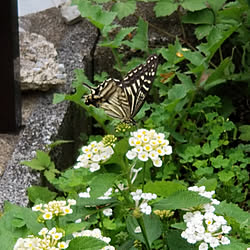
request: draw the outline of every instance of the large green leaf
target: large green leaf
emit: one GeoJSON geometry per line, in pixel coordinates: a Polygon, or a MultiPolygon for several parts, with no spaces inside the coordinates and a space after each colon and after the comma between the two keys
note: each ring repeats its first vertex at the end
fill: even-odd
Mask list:
{"type": "Polygon", "coordinates": [[[57,193],[50,191],[47,187],[33,186],[31,187],[29,187],[27,191],[28,191],[28,196],[30,200],[34,203],[35,203],[37,199],[38,199],[46,203],[54,199],[57,195],[57,193]]]}
{"type": "Polygon", "coordinates": [[[85,237],[77,237],[70,241],[69,247],[66,249],[71,250],[83,250],[81,249],[88,250],[99,250],[106,246],[107,244],[103,241],[99,239],[93,237],[89,237],[83,236],[85,237]]]}
{"type": "MultiPolygon", "coordinates": [[[[186,188],[184,185],[178,182],[166,181],[156,181],[154,182],[149,182],[144,186],[144,190],[145,192],[149,192],[157,194],[157,196],[166,197],[167,197],[172,194],[179,190],[185,190],[186,188]]],[[[167,169],[167,166],[166,167],[167,169]]]]}
{"type": "Polygon", "coordinates": [[[112,8],[113,13],[114,12],[117,12],[117,15],[120,20],[125,17],[134,13],[136,9],[136,2],[135,0],[131,0],[129,1],[123,2],[121,1],[115,2],[112,8]]]}
{"type": "Polygon", "coordinates": [[[153,214],[149,215],[144,215],[139,219],[137,220],[140,220],[140,224],[133,216],[128,216],[126,222],[128,231],[132,237],[146,244],[148,243],[150,247],[152,245],[153,241],[160,237],[162,230],[162,226],[159,217],[153,214]],[[136,228],[139,227],[139,223],[145,230],[145,232],[137,233],[135,231],[136,228]]]}
{"type": "Polygon", "coordinates": [[[210,202],[211,201],[207,198],[200,196],[198,193],[190,191],[179,191],[177,192],[176,192],[164,199],[159,201],[159,202],[154,203],[154,208],[158,209],[167,210],[171,210],[180,209],[189,208],[201,205],[201,204],[205,204],[210,202]]]}
{"type": "Polygon", "coordinates": [[[167,16],[171,15],[174,11],[176,11],[178,7],[178,3],[174,2],[176,1],[170,0],[161,0],[157,2],[154,8],[155,13],[157,17],[163,16],[167,16]]]}

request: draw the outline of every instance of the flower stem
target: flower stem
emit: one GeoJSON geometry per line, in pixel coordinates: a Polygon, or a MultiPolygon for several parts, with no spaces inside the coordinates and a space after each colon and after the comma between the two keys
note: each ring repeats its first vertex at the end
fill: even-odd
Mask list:
{"type": "Polygon", "coordinates": [[[145,175],[146,169],[146,162],[144,162],[143,171],[142,185],[142,191],[144,191],[145,175]]]}

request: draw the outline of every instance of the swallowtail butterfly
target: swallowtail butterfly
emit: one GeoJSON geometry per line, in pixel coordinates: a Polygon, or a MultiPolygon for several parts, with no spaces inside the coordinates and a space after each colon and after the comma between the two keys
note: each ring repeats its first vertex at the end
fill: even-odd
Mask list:
{"type": "Polygon", "coordinates": [[[145,64],[141,64],[130,71],[127,74],[123,79],[124,80],[119,80],[110,78],[106,80],[95,88],[91,87],[84,83],[82,84],[91,90],[91,94],[85,96],[85,104],[94,106],[102,108],[111,117],[120,119],[121,121],[135,124],[133,118],[139,111],[145,101],[145,99],[149,92],[155,77],[156,72],[158,64],[158,59],[156,55],[150,55],[147,59],[145,64]]]}

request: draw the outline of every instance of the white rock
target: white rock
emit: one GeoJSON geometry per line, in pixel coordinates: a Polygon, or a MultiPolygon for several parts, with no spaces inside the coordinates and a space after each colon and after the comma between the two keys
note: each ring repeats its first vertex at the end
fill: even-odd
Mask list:
{"type": "Polygon", "coordinates": [[[21,90],[39,90],[46,91],[53,87],[57,85],[64,84],[66,79],[66,74],[64,74],[64,65],[57,63],[56,56],[57,58],[57,53],[55,48],[53,44],[47,41],[43,36],[33,33],[25,32],[19,33],[20,45],[20,72],[21,90]],[[63,77],[58,77],[58,75],[63,75],[63,77]]]}
{"type": "Polygon", "coordinates": [[[61,14],[67,24],[74,24],[78,22],[82,19],[80,12],[77,7],[76,5],[71,6],[71,0],[68,1],[62,5],[61,6],[61,14]]]}

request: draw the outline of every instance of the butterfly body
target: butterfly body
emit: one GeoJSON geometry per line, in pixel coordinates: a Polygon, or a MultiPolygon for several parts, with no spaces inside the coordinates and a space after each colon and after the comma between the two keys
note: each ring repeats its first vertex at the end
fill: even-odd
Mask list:
{"type": "Polygon", "coordinates": [[[149,92],[151,88],[156,72],[158,64],[158,60],[156,55],[152,55],[147,59],[145,64],[142,64],[136,67],[127,73],[123,80],[112,79],[112,78],[106,80],[95,88],[93,88],[85,84],[91,91],[91,93],[85,97],[85,104],[103,108],[106,113],[110,116],[121,120],[125,122],[131,123],[135,124],[133,118],[139,111],[145,101],[145,99],[149,92]]]}

